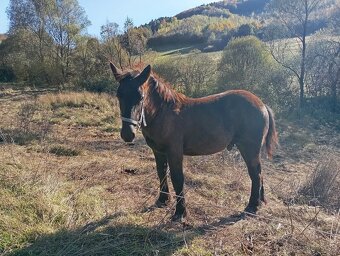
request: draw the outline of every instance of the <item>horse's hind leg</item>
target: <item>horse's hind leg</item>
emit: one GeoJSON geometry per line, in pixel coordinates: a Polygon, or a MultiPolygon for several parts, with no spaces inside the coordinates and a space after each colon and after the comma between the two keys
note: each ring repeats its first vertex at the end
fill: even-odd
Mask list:
{"type": "Polygon", "coordinates": [[[241,154],[243,158],[246,163],[249,175],[251,179],[252,184],[251,185],[251,193],[248,205],[245,209],[245,212],[253,214],[257,214],[256,213],[261,202],[261,201],[265,202],[263,183],[263,179],[261,173],[261,172],[260,149],[254,149],[255,148],[249,145],[245,146],[238,146],[241,154]]]}
{"type": "Polygon", "coordinates": [[[167,156],[164,154],[159,153],[155,151],[154,152],[154,156],[155,156],[157,172],[160,182],[160,194],[158,199],[156,202],[156,206],[158,207],[162,207],[166,206],[168,201],[169,201],[170,196],[169,195],[169,190],[167,180],[167,166],[168,168],[167,156]]]}
{"type": "Polygon", "coordinates": [[[251,188],[251,193],[248,205],[245,209],[245,213],[246,212],[253,214],[256,214],[257,211],[259,206],[264,199],[263,179],[261,173],[261,164],[259,158],[260,157],[256,157],[251,160],[247,162],[248,173],[249,173],[251,180],[252,183],[251,188]]]}

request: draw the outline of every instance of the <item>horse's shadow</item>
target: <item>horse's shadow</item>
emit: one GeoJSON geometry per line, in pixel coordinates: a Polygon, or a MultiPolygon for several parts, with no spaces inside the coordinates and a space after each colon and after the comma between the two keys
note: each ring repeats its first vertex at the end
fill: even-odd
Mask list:
{"type": "Polygon", "coordinates": [[[180,228],[172,228],[168,230],[161,225],[150,227],[146,225],[130,224],[120,224],[118,219],[125,215],[125,213],[116,213],[102,219],[90,223],[82,227],[75,229],[64,229],[52,234],[46,234],[42,235],[28,246],[14,251],[6,255],[171,255],[181,248],[192,239],[222,226],[231,225],[240,220],[236,215],[229,216],[209,225],[205,225],[198,227],[189,227],[185,229],[191,233],[186,236],[186,241],[180,236],[184,229],[180,228]]]}
{"type": "Polygon", "coordinates": [[[209,224],[205,224],[195,228],[203,234],[211,232],[217,229],[222,228],[226,226],[230,226],[233,225],[238,222],[245,219],[245,216],[242,214],[232,214],[232,215],[225,217],[223,217],[216,221],[209,224]]]}

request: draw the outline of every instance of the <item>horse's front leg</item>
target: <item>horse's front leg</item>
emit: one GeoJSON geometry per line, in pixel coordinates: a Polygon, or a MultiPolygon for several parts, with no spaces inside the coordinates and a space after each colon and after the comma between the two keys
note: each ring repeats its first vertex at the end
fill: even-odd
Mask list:
{"type": "Polygon", "coordinates": [[[176,150],[170,150],[168,153],[168,161],[170,169],[171,180],[176,194],[176,209],[175,213],[172,217],[172,221],[179,221],[183,222],[187,214],[186,210],[184,194],[183,187],[184,189],[184,185],[183,162],[183,155],[182,150],[174,149],[176,150]]]}
{"type": "Polygon", "coordinates": [[[154,151],[154,156],[155,156],[157,172],[160,182],[160,194],[158,199],[156,202],[156,206],[161,208],[162,207],[166,206],[170,198],[169,194],[169,190],[167,180],[167,170],[168,164],[167,159],[167,155],[154,151]]]}

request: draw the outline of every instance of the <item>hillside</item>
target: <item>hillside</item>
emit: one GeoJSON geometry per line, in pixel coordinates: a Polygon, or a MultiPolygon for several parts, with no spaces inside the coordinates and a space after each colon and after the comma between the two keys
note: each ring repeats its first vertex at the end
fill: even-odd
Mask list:
{"type": "MultiPolygon", "coordinates": [[[[151,29],[153,35],[148,42],[148,46],[156,50],[168,45],[175,45],[175,47],[186,45],[195,45],[195,47],[203,51],[215,51],[222,50],[232,38],[253,35],[263,40],[267,40],[268,35],[272,33],[271,31],[275,30],[279,37],[292,37],[295,35],[288,35],[273,17],[270,13],[266,13],[266,6],[272,1],[268,0],[243,0],[231,1],[221,1],[203,5],[184,11],[172,17],[162,17],[152,21],[145,26],[151,29]]],[[[320,5],[316,15],[313,15],[310,19],[308,27],[308,34],[311,34],[328,26],[329,15],[337,15],[337,6],[334,0],[327,0],[324,5],[320,5]]]]}
{"type": "Polygon", "coordinates": [[[266,5],[271,0],[240,0],[236,1],[231,0],[227,1],[221,1],[199,6],[182,12],[174,16],[179,19],[187,18],[196,15],[204,15],[212,17],[221,17],[227,18],[230,14],[230,13],[239,15],[244,16],[248,16],[254,14],[259,14],[263,12],[266,5]]]}
{"type": "Polygon", "coordinates": [[[229,40],[233,37],[259,34],[260,25],[259,21],[249,16],[255,13],[259,14],[263,12],[265,6],[268,0],[250,0],[246,1],[222,1],[199,6],[182,12],[172,17],[162,17],[145,25],[150,28],[153,34],[148,43],[150,47],[156,49],[165,45],[196,45],[199,49],[207,51],[219,50],[223,49],[229,40]]]}

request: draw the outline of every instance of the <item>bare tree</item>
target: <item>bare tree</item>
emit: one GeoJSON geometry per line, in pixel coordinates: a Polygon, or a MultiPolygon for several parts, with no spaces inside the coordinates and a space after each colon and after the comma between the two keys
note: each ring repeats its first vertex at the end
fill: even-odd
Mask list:
{"type": "Polygon", "coordinates": [[[119,25],[117,23],[111,22],[107,22],[106,24],[101,26],[101,30],[100,34],[101,36],[101,40],[103,44],[103,50],[106,58],[110,59],[111,61],[116,62],[116,60],[119,64],[120,68],[123,68],[124,64],[124,57],[126,58],[127,53],[122,44],[122,36],[119,29],[119,25]]]}
{"type": "Polygon", "coordinates": [[[337,104],[338,92],[340,81],[340,40],[336,37],[329,36],[324,36],[320,39],[316,38],[311,44],[310,48],[307,55],[307,62],[306,64],[309,71],[307,76],[308,82],[308,88],[311,94],[315,96],[330,96],[331,109],[333,112],[337,111],[337,104]]]}
{"type": "Polygon", "coordinates": [[[140,55],[139,56],[139,61],[141,64],[143,54],[146,52],[147,48],[147,42],[151,35],[151,30],[150,30],[147,28],[141,28],[143,27],[134,29],[135,37],[135,46],[136,54],[140,55]]]}
{"type": "Polygon", "coordinates": [[[313,15],[318,9],[324,1],[320,0],[274,0],[269,4],[268,8],[274,15],[286,28],[289,36],[297,39],[299,49],[298,49],[300,57],[298,63],[294,63],[287,61],[287,57],[286,55],[287,51],[292,50],[291,46],[287,46],[287,43],[281,50],[281,55],[273,53],[274,59],[284,67],[288,69],[297,77],[299,84],[299,113],[304,104],[306,65],[306,53],[307,45],[306,38],[308,34],[310,22],[313,15]]]}

